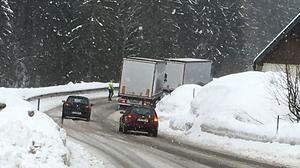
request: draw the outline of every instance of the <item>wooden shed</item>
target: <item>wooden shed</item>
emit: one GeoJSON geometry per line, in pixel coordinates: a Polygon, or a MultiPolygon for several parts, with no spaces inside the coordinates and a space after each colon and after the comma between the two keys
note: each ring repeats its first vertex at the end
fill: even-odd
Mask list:
{"type": "Polygon", "coordinates": [[[287,64],[292,69],[294,69],[300,65],[300,13],[284,28],[264,50],[255,58],[253,68],[257,71],[278,71],[283,69],[287,64]]]}

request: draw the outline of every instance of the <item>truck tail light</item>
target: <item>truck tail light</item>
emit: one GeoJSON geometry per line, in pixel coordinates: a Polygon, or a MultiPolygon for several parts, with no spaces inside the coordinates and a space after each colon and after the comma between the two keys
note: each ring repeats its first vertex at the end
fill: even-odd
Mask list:
{"type": "Polygon", "coordinates": [[[122,86],[121,90],[121,94],[125,94],[126,88],[126,86],[122,86]]]}
{"type": "Polygon", "coordinates": [[[150,106],[151,104],[151,102],[149,101],[144,101],[143,104],[145,106],[150,106]]]}
{"type": "Polygon", "coordinates": [[[150,94],[150,90],[148,88],[146,91],[146,95],[148,98],[150,94]]]}

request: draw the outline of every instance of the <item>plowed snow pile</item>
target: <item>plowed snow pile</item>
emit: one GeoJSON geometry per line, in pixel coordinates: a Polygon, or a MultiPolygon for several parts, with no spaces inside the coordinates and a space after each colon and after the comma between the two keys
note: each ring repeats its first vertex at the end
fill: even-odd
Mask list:
{"type": "Polygon", "coordinates": [[[193,99],[194,95],[195,95],[200,91],[201,87],[202,86],[196,85],[183,85],[175,90],[169,95],[163,98],[158,104],[157,108],[160,120],[165,122],[160,123],[160,127],[164,128],[168,128],[169,127],[174,130],[186,131],[190,129],[193,124],[193,123],[195,116],[190,112],[191,106],[191,102],[193,99]]]}
{"type": "MultiPolygon", "coordinates": [[[[300,139],[300,124],[290,122],[287,118],[288,109],[286,105],[277,101],[272,91],[276,89],[273,83],[274,78],[277,74],[270,72],[266,73],[260,72],[245,72],[226,76],[215,80],[201,88],[195,85],[188,85],[180,87],[159,102],[156,109],[160,118],[160,132],[185,138],[186,139],[193,139],[198,143],[221,148],[229,144],[233,145],[230,139],[238,139],[243,142],[241,146],[229,147],[228,151],[239,150],[254,150],[259,153],[260,151],[257,147],[262,148],[258,144],[251,146],[243,144],[253,141],[260,142],[269,142],[264,144],[272,143],[278,145],[277,143],[283,143],[294,149],[299,149],[300,139]],[[278,135],[276,133],[276,120],[278,115],[280,115],[280,122],[278,135]],[[198,93],[193,99],[193,89],[198,93]]],[[[298,151],[292,155],[296,158],[300,156],[298,151]]],[[[263,154],[274,153],[271,149],[268,153],[263,154]]],[[[291,152],[285,147],[287,153],[291,152]]],[[[247,155],[250,152],[243,152],[247,155]]],[[[286,153],[281,151],[283,155],[286,153]]],[[[286,155],[287,159],[290,156],[286,155]]],[[[242,151],[235,151],[239,153],[242,151]]]]}
{"type": "Polygon", "coordinates": [[[20,167],[24,168],[41,167],[56,167],[54,168],[65,167],[68,163],[69,153],[64,143],[66,137],[65,132],[58,127],[56,123],[45,114],[35,111],[34,116],[30,117],[28,111],[32,110],[30,103],[23,100],[17,95],[7,91],[4,88],[0,90],[0,102],[7,104],[6,108],[0,111],[0,168],[11,168],[20,167]]]}

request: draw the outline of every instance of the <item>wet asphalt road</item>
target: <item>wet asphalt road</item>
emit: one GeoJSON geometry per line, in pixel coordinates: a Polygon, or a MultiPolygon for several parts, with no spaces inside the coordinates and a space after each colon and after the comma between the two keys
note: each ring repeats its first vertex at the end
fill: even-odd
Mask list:
{"type": "MultiPolygon", "coordinates": [[[[111,119],[113,113],[115,112],[116,104],[107,102],[106,99],[98,99],[93,101],[94,105],[93,107],[91,121],[89,122],[77,120],[64,119],[63,126],[66,130],[69,137],[81,144],[88,150],[94,154],[103,157],[111,163],[108,167],[141,168],[152,168],[156,167],[165,168],[205,168],[207,167],[220,168],[273,168],[277,166],[271,164],[263,163],[213,151],[180,143],[166,137],[160,135],[156,138],[151,137],[141,134],[122,134],[117,131],[118,123],[111,119]]],[[[61,124],[61,107],[58,107],[47,112],[58,124],[61,124]]]]}

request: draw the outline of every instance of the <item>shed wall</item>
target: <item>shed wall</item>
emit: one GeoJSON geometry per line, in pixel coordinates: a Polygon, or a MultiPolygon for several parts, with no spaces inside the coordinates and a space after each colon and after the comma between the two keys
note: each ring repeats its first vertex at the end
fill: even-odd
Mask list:
{"type": "MultiPolygon", "coordinates": [[[[262,70],[264,72],[272,71],[273,72],[285,72],[286,70],[286,65],[284,64],[276,64],[268,63],[264,63],[262,70]]],[[[289,70],[292,75],[296,75],[296,70],[300,68],[300,65],[294,65],[288,64],[288,66],[289,70]]]]}

